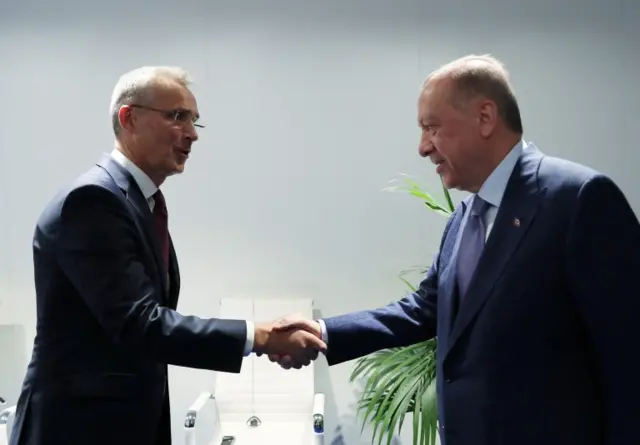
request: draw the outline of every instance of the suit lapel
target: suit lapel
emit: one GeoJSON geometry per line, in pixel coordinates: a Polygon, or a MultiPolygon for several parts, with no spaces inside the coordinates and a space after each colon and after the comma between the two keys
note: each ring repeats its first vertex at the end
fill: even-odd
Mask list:
{"type": "Polygon", "coordinates": [[[438,296],[438,330],[439,334],[438,339],[440,346],[447,350],[446,346],[453,324],[457,306],[456,303],[457,296],[456,273],[456,267],[458,244],[458,233],[462,224],[467,204],[463,202],[458,212],[453,217],[448,233],[441,250],[440,259],[442,271],[439,275],[438,296]]]}
{"type": "Polygon", "coordinates": [[[163,303],[168,299],[168,278],[167,274],[164,270],[160,249],[152,214],[147,201],[144,197],[139,187],[130,173],[108,155],[104,155],[97,164],[99,166],[105,169],[113,178],[116,183],[124,192],[128,202],[135,210],[138,217],[138,222],[148,244],[151,248],[160,280],[162,289],[163,303]]]}
{"type": "Polygon", "coordinates": [[[538,210],[541,199],[546,189],[539,189],[537,181],[537,170],[542,157],[541,153],[534,147],[529,147],[523,153],[516,164],[508,182],[502,201],[491,231],[466,295],[462,301],[452,329],[449,344],[452,347],[475,317],[491,294],[493,288],[500,278],[507,264],[518,248],[534,219],[538,210]]]}

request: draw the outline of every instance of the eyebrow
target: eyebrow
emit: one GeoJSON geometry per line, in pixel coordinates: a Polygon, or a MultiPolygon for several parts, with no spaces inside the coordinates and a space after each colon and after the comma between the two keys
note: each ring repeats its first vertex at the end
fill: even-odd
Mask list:
{"type": "Polygon", "coordinates": [[[438,117],[432,114],[427,114],[426,118],[425,118],[420,121],[421,123],[426,125],[430,125],[434,123],[438,123],[440,120],[438,117]],[[427,122],[430,122],[430,124],[427,124],[427,122]]]}
{"type": "Polygon", "coordinates": [[[192,114],[196,120],[199,120],[200,118],[200,113],[191,109],[182,107],[183,108],[177,108],[178,111],[183,111],[188,112],[192,114]]]}

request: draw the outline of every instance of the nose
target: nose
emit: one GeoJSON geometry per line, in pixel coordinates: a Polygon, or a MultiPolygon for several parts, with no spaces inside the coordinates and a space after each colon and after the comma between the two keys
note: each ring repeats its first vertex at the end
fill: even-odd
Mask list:
{"type": "Polygon", "coordinates": [[[429,137],[428,133],[425,131],[423,131],[420,142],[419,147],[419,152],[420,156],[424,157],[428,157],[429,155],[434,149],[429,137]]]}
{"type": "Polygon", "coordinates": [[[191,125],[187,126],[185,130],[185,137],[191,141],[192,142],[198,141],[199,135],[195,127],[192,123],[191,125]]]}

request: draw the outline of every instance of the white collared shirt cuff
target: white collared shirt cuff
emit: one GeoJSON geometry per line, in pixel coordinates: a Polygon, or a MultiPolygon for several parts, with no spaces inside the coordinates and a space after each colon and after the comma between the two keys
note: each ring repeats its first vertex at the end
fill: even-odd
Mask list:
{"type": "Polygon", "coordinates": [[[325,323],[322,319],[318,319],[317,321],[320,326],[321,334],[321,338],[324,343],[328,346],[328,335],[325,323]]]}
{"type": "Polygon", "coordinates": [[[249,356],[253,350],[254,342],[254,336],[255,332],[254,323],[251,321],[246,321],[246,328],[247,336],[245,345],[244,350],[244,357],[249,356]]]}

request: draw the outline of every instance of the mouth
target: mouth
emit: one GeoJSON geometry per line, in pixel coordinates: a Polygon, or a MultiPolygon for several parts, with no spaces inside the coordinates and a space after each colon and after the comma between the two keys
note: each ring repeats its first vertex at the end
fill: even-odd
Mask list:
{"type": "Polygon", "coordinates": [[[186,148],[182,148],[184,149],[179,149],[176,151],[185,157],[188,158],[191,150],[186,148]]]}

